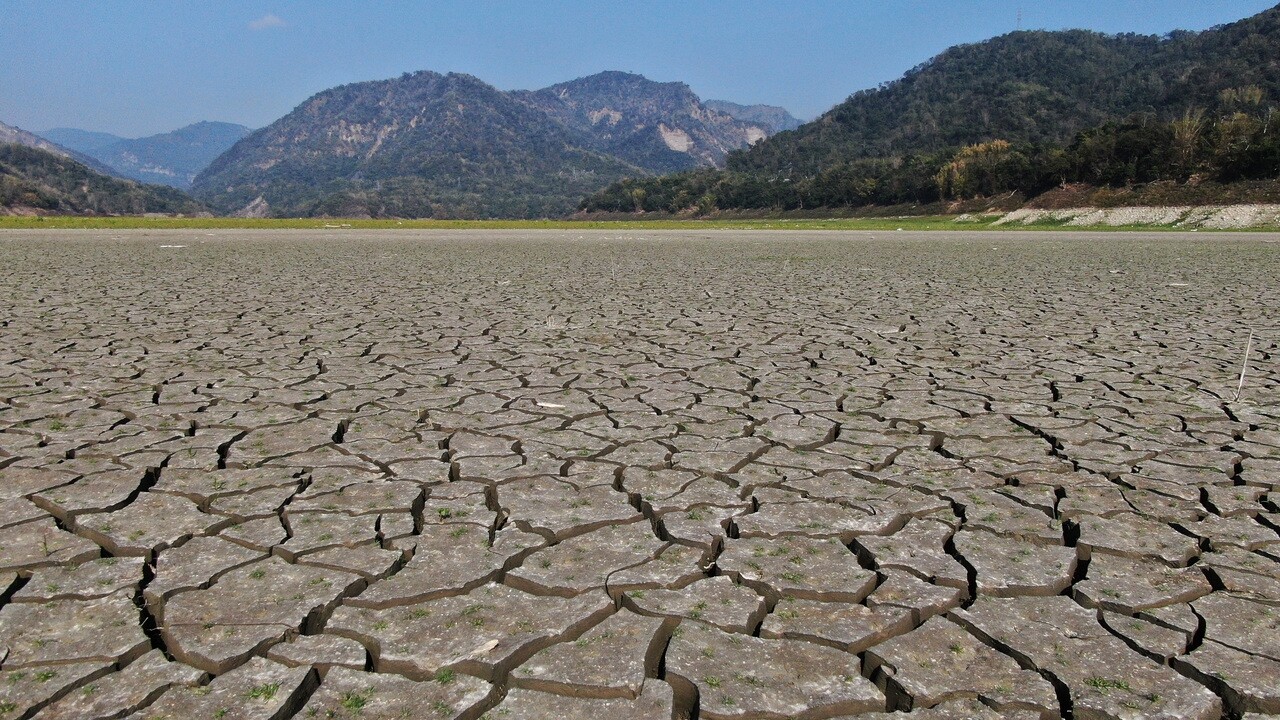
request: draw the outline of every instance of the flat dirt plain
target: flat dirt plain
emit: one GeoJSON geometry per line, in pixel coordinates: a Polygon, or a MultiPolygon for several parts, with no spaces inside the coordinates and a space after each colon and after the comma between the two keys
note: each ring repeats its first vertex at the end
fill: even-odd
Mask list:
{"type": "Polygon", "coordinates": [[[0,719],[14,718],[818,718],[849,717],[1016,718],[1210,718],[1280,714],[1280,244],[1276,235],[983,234],[696,232],[13,232],[0,238],[0,719]],[[1256,333],[1241,398],[1234,399],[1250,331],[1256,333]]]}

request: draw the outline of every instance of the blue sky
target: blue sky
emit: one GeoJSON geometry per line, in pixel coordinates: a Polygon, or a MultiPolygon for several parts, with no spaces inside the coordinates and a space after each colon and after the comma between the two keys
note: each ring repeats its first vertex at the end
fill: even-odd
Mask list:
{"type": "Polygon", "coordinates": [[[1174,29],[1199,30],[1252,15],[1274,5],[1272,0],[743,0],[709,0],[606,2],[453,0],[341,2],[139,1],[0,0],[0,121],[37,131],[64,125],[133,137],[165,131],[199,120],[226,120],[256,127],[268,124],[320,90],[342,83],[390,77],[415,70],[468,72],[502,89],[537,88],[608,69],[635,71],[657,80],[687,82],[702,98],[782,105],[804,119],[814,117],[854,92],[893,79],[953,44],[983,40],[1016,29],[1020,9],[1024,29],[1088,28],[1106,32],[1165,33],[1174,29]]]}

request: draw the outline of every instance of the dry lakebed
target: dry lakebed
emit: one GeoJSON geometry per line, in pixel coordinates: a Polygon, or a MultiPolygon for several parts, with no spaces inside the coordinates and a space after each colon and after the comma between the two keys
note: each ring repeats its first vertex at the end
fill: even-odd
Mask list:
{"type": "Polygon", "coordinates": [[[763,719],[768,718],[1253,718],[1280,714],[1280,245],[1272,234],[462,231],[332,231],[0,232],[0,719],[217,718],[763,719]]]}

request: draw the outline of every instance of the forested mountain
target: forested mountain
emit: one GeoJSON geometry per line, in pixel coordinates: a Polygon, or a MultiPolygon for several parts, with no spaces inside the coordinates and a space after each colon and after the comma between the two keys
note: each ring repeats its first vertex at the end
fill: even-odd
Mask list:
{"type": "Polygon", "coordinates": [[[782,107],[762,104],[744,105],[722,100],[708,100],[703,103],[707,108],[727,114],[740,121],[763,127],[768,131],[770,135],[800,127],[804,123],[782,107]]]}
{"type": "Polygon", "coordinates": [[[1199,33],[1177,32],[1167,36],[1107,35],[1085,31],[1017,32],[977,44],[957,46],[879,88],[857,93],[816,120],[727,157],[727,172],[700,171],[674,177],[636,180],[614,186],[583,203],[583,209],[602,211],[834,207],[867,204],[919,203],[976,194],[1015,191],[1031,195],[1063,182],[1120,183],[1275,177],[1280,169],[1272,160],[1276,123],[1271,109],[1280,103],[1280,7],[1241,21],[1199,33]]]}
{"type": "Polygon", "coordinates": [[[733,169],[821,171],[849,159],[929,153],[994,139],[1034,143],[1066,143],[1082,130],[1137,113],[1151,113],[1169,120],[1190,108],[1215,108],[1223,91],[1251,86],[1261,88],[1268,103],[1280,98],[1280,9],[1272,9],[1249,19],[1200,33],[1180,32],[1167,36],[1107,35],[1086,31],[1016,32],[981,43],[954,47],[881,88],[858,92],[810,124],[734,158],[733,169]]]}
{"type": "Polygon", "coordinates": [[[635,74],[610,71],[559,84],[537,91],[518,91],[513,94],[516,98],[544,112],[567,127],[581,134],[589,148],[653,172],[665,172],[722,164],[726,152],[744,148],[770,134],[770,130],[759,124],[741,122],[729,114],[708,108],[685,83],[659,83],[635,74]]]}
{"type": "Polygon", "coordinates": [[[765,129],[706,108],[685,84],[653,82],[633,74],[607,72],[537,91],[503,92],[469,75],[419,72],[388,80],[350,84],[321,92],[273,124],[244,138],[197,176],[192,192],[221,211],[277,215],[367,215],[377,217],[545,217],[571,213],[581,197],[621,178],[716,164],[729,152],[768,135],[765,129]]]}
{"type": "Polygon", "coordinates": [[[184,189],[189,188],[192,180],[217,157],[250,132],[249,128],[237,124],[205,121],[193,124],[171,132],[135,139],[122,138],[109,134],[60,127],[40,134],[45,137],[89,156],[111,168],[120,175],[147,183],[163,184],[184,189]]]}
{"type": "Polygon", "coordinates": [[[3,212],[75,214],[112,214],[179,213],[190,214],[202,212],[205,208],[181,191],[169,187],[146,185],[103,175],[70,158],[36,147],[13,143],[0,144],[0,208],[3,212]]]}

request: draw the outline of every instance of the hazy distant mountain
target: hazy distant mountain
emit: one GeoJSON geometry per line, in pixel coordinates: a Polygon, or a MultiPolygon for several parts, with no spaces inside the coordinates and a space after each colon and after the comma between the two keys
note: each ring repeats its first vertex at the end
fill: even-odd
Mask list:
{"type": "Polygon", "coordinates": [[[740,121],[764,127],[768,130],[770,135],[797,128],[804,123],[781,107],[761,104],[749,105],[744,105],[722,100],[706,100],[703,104],[709,108],[727,114],[740,121]]]}
{"type": "Polygon", "coordinates": [[[188,188],[195,176],[221,154],[250,132],[249,128],[236,124],[220,122],[199,122],[174,131],[137,139],[127,139],[104,133],[67,128],[60,128],[44,132],[43,136],[79,151],[105,164],[121,175],[144,182],[188,188]]]}
{"type": "Polygon", "coordinates": [[[770,130],[761,124],[738,121],[726,113],[708,108],[683,82],[659,83],[635,74],[609,71],[552,86],[538,91],[516,91],[513,95],[582,134],[592,148],[653,172],[664,172],[722,164],[726,152],[744,148],[770,134],[770,130]]]}
{"type": "Polygon", "coordinates": [[[63,147],[86,154],[126,139],[110,133],[84,130],[73,128],[55,128],[45,131],[41,131],[36,134],[63,147]]]}
{"type": "Polygon", "coordinates": [[[39,149],[64,157],[75,160],[100,173],[111,175],[117,175],[115,171],[90,156],[55,143],[24,130],[0,122],[0,144],[16,144],[39,149]]]}
{"type": "Polygon", "coordinates": [[[316,94],[284,117],[240,140],[195,179],[192,193],[221,211],[232,212],[252,206],[255,212],[283,215],[438,217],[536,217],[561,215],[571,211],[580,197],[624,176],[644,174],[644,170],[586,148],[585,137],[534,108],[470,75],[418,72],[387,80],[344,85],[316,94]]]}
{"type": "MultiPolygon", "coordinates": [[[[199,213],[206,210],[186,194],[176,189],[162,186],[146,185],[101,174],[65,155],[27,144],[9,143],[0,145],[0,213],[89,214],[199,213]]],[[[0,139],[9,137],[9,126],[0,126],[0,139]]]]}

